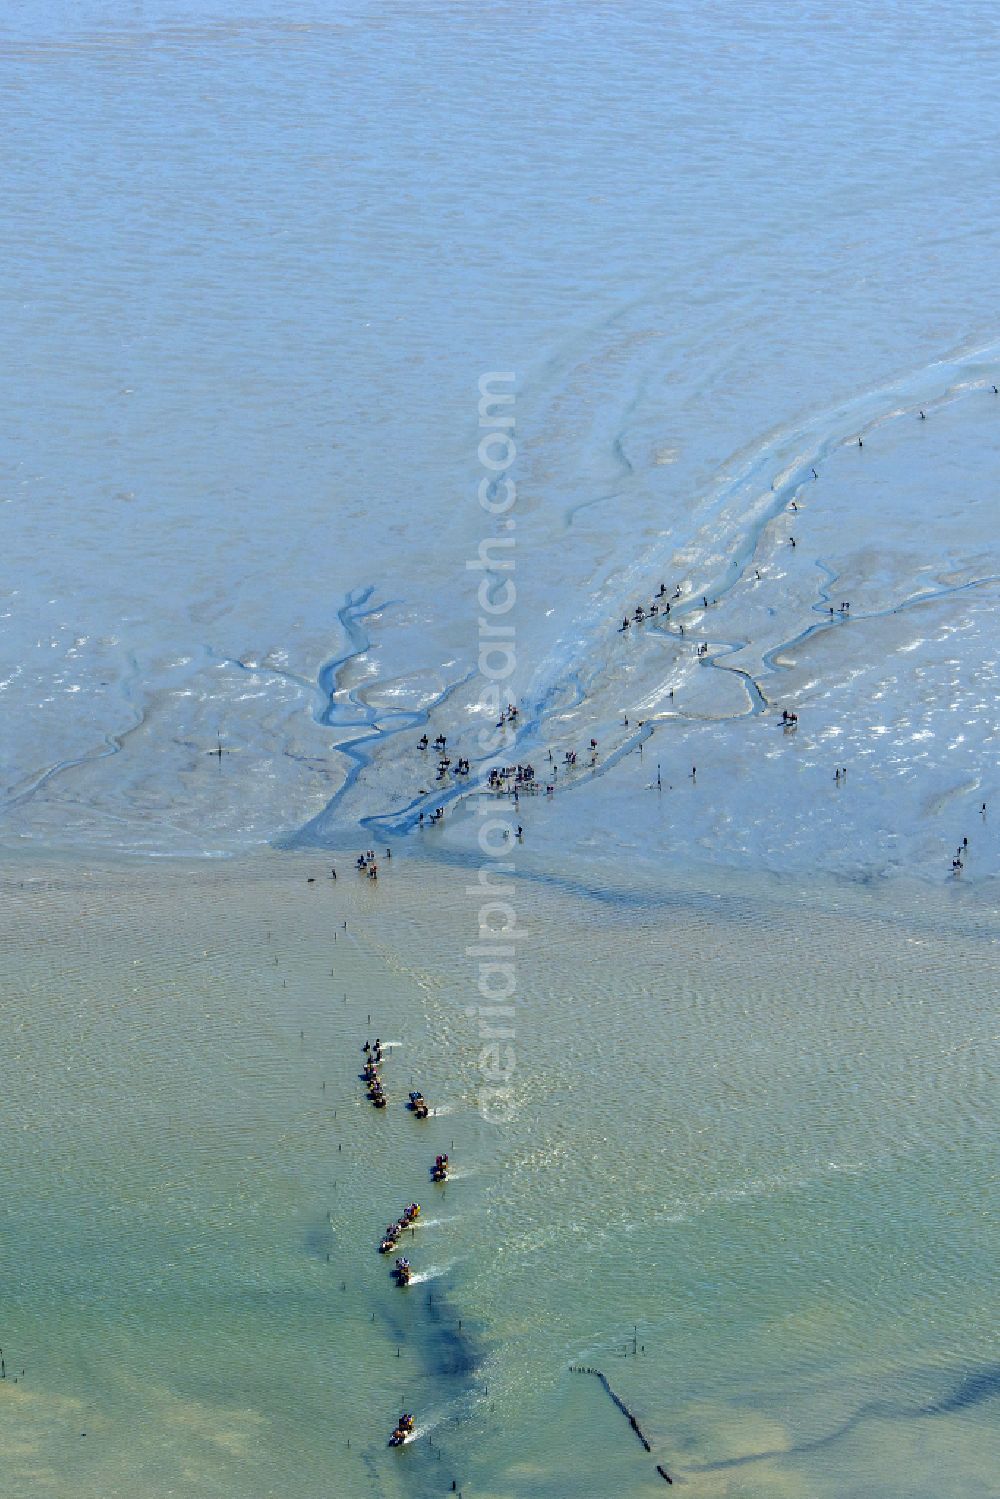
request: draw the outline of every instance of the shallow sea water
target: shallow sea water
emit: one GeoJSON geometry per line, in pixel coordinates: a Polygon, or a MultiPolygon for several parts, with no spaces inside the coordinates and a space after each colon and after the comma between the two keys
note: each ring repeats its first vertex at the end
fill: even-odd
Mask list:
{"type": "Polygon", "coordinates": [[[976,1499],[997,1493],[996,1218],[997,731],[998,211],[992,176],[998,25],[986,0],[763,4],[368,3],[28,1],[3,20],[0,307],[10,359],[0,377],[0,797],[4,1167],[0,1214],[0,1491],[5,1499],[394,1499],[662,1494],[658,1462],[696,1499],[976,1499]],[[488,370],[516,371],[517,466],[516,744],[557,790],[503,802],[519,927],[511,1121],[485,1121],[476,983],[481,821],[473,801],[417,747],[424,730],[479,763],[485,682],[478,670],[478,380],[488,370]],[[374,1243],[411,1198],[423,1202],[412,1288],[396,1291],[374,1243]],[[391,1040],[385,1115],[361,1099],[360,1042],[391,1040]],[[668,625],[616,628],[662,581],[682,594],[668,625]],[[602,1386],[579,1368],[600,1368],[651,1441],[647,1454],[602,1386]],[[376,885],[350,869],[358,846],[389,844],[376,885]],[[401,1407],[415,1412],[419,1438],[397,1453],[384,1444],[401,1407]],[[421,1126],[402,1107],[409,1086],[423,1087],[437,1114],[421,1126]],[[444,1190],[426,1178],[438,1150],[456,1166],[444,1190]]]}
{"type": "Polygon", "coordinates": [[[628,892],[528,866],[513,898],[520,926],[513,1119],[501,1126],[482,1121],[474,959],[479,903],[458,871],[397,857],[374,886],[344,867],[335,885],[314,855],[268,855],[218,866],[17,859],[4,887],[8,1137],[2,1238],[6,1383],[0,1386],[0,1441],[11,1494],[434,1494],[559,1495],[657,1492],[656,1461],[697,1495],[988,1495],[996,1474],[993,1232],[989,1220],[995,1116],[996,907],[966,887],[952,886],[947,907],[920,886],[895,888],[892,901],[828,881],[803,890],[780,878],[636,879],[628,892]],[[426,1218],[409,1248],[420,1283],[398,1292],[374,1246],[383,1224],[416,1197],[426,1218]],[[360,1096],[360,1042],[376,1032],[393,1045],[384,1069],[392,1105],[380,1116],[360,1096]],[[593,1377],[570,1372],[576,1364],[602,1368],[653,1444],[648,1456],[593,1377]],[[414,1409],[422,1438],[396,1453],[383,1446],[399,1407],[414,1409]],[[437,1112],[422,1126],[403,1107],[408,1086],[421,1086],[437,1112]],[[456,1168],[444,1189],[428,1184],[428,1165],[443,1148],[456,1168]]]}

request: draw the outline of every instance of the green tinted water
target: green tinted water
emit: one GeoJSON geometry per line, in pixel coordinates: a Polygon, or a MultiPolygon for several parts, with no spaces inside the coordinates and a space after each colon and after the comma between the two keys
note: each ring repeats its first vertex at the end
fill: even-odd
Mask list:
{"type": "Polygon", "coordinates": [[[526,873],[514,899],[520,926],[514,1118],[502,1128],[482,1121],[473,959],[478,907],[463,871],[394,860],[374,887],[305,858],[271,856],[233,866],[17,864],[5,890],[6,1171],[0,1228],[3,1282],[0,1438],[9,1494],[94,1496],[435,1495],[566,1495],[658,1493],[657,1461],[697,1495],[989,1494],[996,1468],[990,1149],[994,1123],[996,917],[966,890],[883,894],[718,877],[713,888],[630,887],[627,899],[526,873]],[[416,1196],[425,1214],[410,1251],[420,1283],[397,1292],[374,1246],[381,1228],[416,1196]],[[380,1115],[362,1101],[359,1046],[375,1031],[394,1046],[384,1068],[392,1105],[380,1115]],[[648,1456],[595,1379],[568,1371],[578,1363],[602,1368],[653,1444],[648,1456]],[[397,1453],[384,1443],[400,1408],[414,1410],[421,1439],[397,1453]],[[421,1126],[402,1107],[411,1084],[442,1112],[421,1126]],[[437,1150],[452,1154],[454,1179],[432,1189],[426,1171],[437,1150]]]}

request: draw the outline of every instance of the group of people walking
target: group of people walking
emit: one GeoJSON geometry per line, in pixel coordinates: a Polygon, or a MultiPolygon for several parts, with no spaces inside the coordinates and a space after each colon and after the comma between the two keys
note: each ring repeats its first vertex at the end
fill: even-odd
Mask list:
{"type": "Polygon", "coordinates": [[[383,1053],[380,1041],[377,1037],[374,1045],[366,1039],[363,1049],[365,1060],[361,1076],[367,1086],[367,1097],[377,1109],[386,1108],[388,1100],[384,1088],[379,1068],[383,1060],[383,1053]]]}
{"type": "MultiPolygon", "coordinates": [[[[379,1070],[385,1055],[380,1037],[373,1042],[366,1038],[362,1048],[364,1060],[361,1076],[368,1086],[368,1098],[379,1108],[386,1107],[387,1099],[379,1070]]],[[[407,1231],[413,1234],[421,1216],[421,1205],[414,1200],[406,1206],[397,1219],[387,1225],[378,1243],[378,1253],[387,1255],[395,1252],[407,1231]]],[[[410,1285],[414,1272],[408,1255],[397,1255],[391,1272],[392,1278],[399,1287],[410,1285]]],[[[403,1412],[389,1438],[389,1445],[402,1446],[414,1429],[413,1415],[403,1412]]],[[[431,1181],[442,1184],[448,1179],[450,1164],[448,1154],[438,1153],[430,1170],[431,1181]]],[[[431,1113],[421,1092],[410,1091],[408,1107],[418,1119],[426,1119],[431,1113]]]]}
{"type": "Polygon", "coordinates": [[[656,618],[661,612],[665,615],[669,615],[671,611],[671,604],[682,598],[682,590],[677,586],[670,600],[666,598],[667,592],[666,585],[661,582],[658,592],[647,608],[641,603],[636,606],[631,619],[627,614],[623,618],[621,630],[625,631],[629,630],[633,622],[639,624],[648,619],[656,618]]]}
{"type": "MultiPolygon", "coordinates": [[[[374,850],[365,850],[358,856],[355,867],[361,873],[366,874],[370,880],[378,880],[378,866],[374,850]]],[[[391,848],[386,847],[385,858],[391,860],[391,848]]]]}

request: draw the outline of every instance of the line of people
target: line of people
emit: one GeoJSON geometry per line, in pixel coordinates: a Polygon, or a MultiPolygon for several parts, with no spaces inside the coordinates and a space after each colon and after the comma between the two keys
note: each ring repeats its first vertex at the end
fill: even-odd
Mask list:
{"type": "MultiPolygon", "coordinates": [[[[396,1247],[399,1235],[405,1228],[413,1226],[420,1212],[419,1204],[411,1204],[402,1217],[395,1225],[390,1225],[379,1247],[381,1253],[387,1253],[396,1247]],[[398,1229],[399,1233],[394,1233],[393,1229],[398,1229]]],[[[396,1259],[392,1273],[394,1280],[399,1287],[406,1287],[412,1279],[413,1269],[407,1256],[401,1256],[396,1259]]],[[[430,1173],[432,1181],[439,1183],[446,1181],[448,1176],[449,1158],[446,1154],[438,1154],[430,1173]]]]}
{"type": "MultiPolygon", "coordinates": [[[[376,1037],[374,1043],[367,1039],[362,1048],[364,1059],[362,1076],[368,1085],[370,1097],[377,1107],[385,1107],[387,1101],[378,1070],[384,1058],[384,1052],[380,1038],[376,1037]]],[[[393,1254],[406,1231],[413,1233],[421,1216],[421,1205],[415,1201],[408,1204],[397,1219],[387,1225],[377,1247],[381,1255],[393,1254]]],[[[411,1413],[402,1412],[389,1438],[389,1446],[402,1446],[414,1432],[414,1418],[411,1413]]],[[[407,1287],[413,1278],[413,1268],[408,1256],[400,1255],[395,1260],[391,1274],[398,1287],[407,1287]]],[[[448,1179],[450,1164],[448,1154],[442,1153],[437,1155],[430,1171],[431,1181],[442,1183],[448,1179]]],[[[414,1091],[409,1094],[409,1106],[418,1118],[426,1118],[429,1112],[422,1093],[414,1091]]]]}
{"type": "MultiPolygon", "coordinates": [[[[960,875],[964,867],[965,858],[970,844],[967,835],[960,844],[952,861],[952,871],[955,876],[960,875]]],[[[982,812],[985,813],[985,802],[982,807],[982,812]]]]}
{"type": "Polygon", "coordinates": [[[415,1231],[416,1221],[420,1217],[421,1209],[419,1203],[413,1202],[406,1207],[398,1219],[387,1226],[383,1236],[378,1246],[378,1253],[385,1254],[393,1252],[398,1246],[399,1240],[407,1230],[415,1231]]]}
{"type": "Polygon", "coordinates": [[[374,1045],[366,1039],[363,1049],[365,1060],[361,1076],[367,1086],[367,1097],[376,1109],[384,1109],[387,1105],[388,1099],[386,1095],[379,1068],[383,1060],[383,1052],[380,1041],[377,1037],[374,1045]]]}

